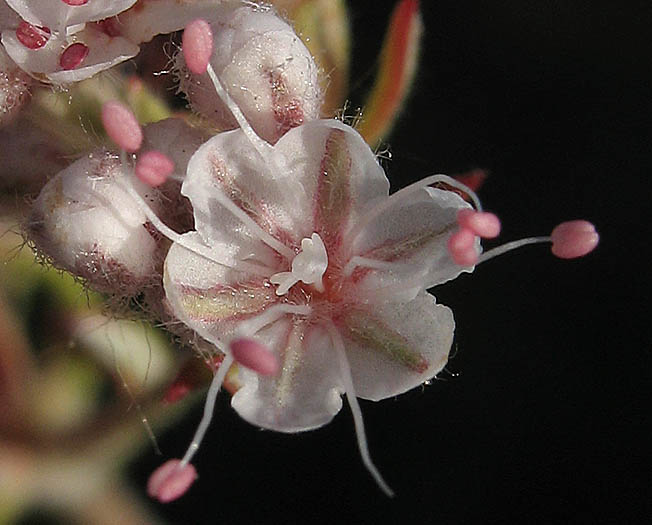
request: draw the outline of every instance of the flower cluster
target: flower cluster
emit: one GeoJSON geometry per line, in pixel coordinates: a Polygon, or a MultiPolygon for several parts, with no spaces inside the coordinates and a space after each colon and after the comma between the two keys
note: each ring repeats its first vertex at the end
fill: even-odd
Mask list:
{"type": "MultiPolygon", "coordinates": [[[[217,393],[231,365],[237,362],[239,388],[231,400],[235,410],[253,425],[283,432],[300,432],[327,424],[340,410],[344,393],[352,410],[362,459],[385,493],[392,494],[370,459],[357,397],[377,401],[400,394],[433,378],[447,363],[455,326],[451,309],[437,303],[427,290],[473,269],[477,263],[525,243],[553,242],[553,253],[561,257],[578,257],[592,250],[599,240],[593,226],[583,221],[562,224],[550,237],[528,238],[482,254],[481,239],[497,236],[501,225],[495,215],[483,212],[473,191],[443,174],[429,177],[390,195],[388,180],[371,149],[356,130],[339,121],[318,119],[321,96],[314,62],[291,28],[270,9],[241,4],[220,6],[218,18],[190,22],[183,39],[182,86],[197,111],[231,129],[207,138],[180,120],[170,119],[141,129],[129,111],[113,102],[104,107],[103,123],[120,152],[98,151],[72,164],[48,183],[35,203],[28,229],[32,241],[58,265],[86,279],[92,286],[114,294],[134,296],[143,292],[153,311],[211,344],[215,355],[225,355],[208,392],[206,414],[184,459],[167,462],[150,478],[149,493],[165,502],[180,496],[197,477],[190,461],[204,435],[217,393]]],[[[110,11],[89,0],[56,7],[69,18],[57,27],[57,38],[70,39],[68,27],[105,20],[129,7],[134,2],[112,2],[110,11]],[[77,4],[88,6],[76,13],[77,4]]],[[[38,42],[54,8],[20,9],[25,2],[8,2],[33,28],[29,37],[38,42]]],[[[75,70],[65,68],[60,64],[47,74],[54,80],[75,70]]],[[[8,49],[21,44],[17,33],[2,39],[8,49]]],[[[41,47],[49,46],[52,31],[41,47]]]]}
{"type": "Polygon", "coordinates": [[[157,34],[168,33],[183,28],[185,24],[198,16],[219,16],[218,8],[224,4],[229,4],[228,0],[201,0],[191,3],[182,3],[170,0],[60,0],[41,2],[18,0],[7,0],[0,4],[0,30],[2,34],[2,43],[7,53],[20,68],[42,80],[57,84],[66,84],[82,80],[135,56],[139,51],[139,44],[149,41],[157,34]]]}

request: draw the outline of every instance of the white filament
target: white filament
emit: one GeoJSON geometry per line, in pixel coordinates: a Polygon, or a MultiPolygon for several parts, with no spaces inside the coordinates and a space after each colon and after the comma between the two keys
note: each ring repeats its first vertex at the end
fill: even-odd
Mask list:
{"type": "Polygon", "coordinates": [[[177,468],[179,470],[183,469],[190,461],[198,449],[211,422],[215,405],[217,395],[228,372],[234,360],[231,356],[227,355],[220,365],[211,382],[207,395],[202,418],[197,428],[192,441],[177,468]]]}
{"type": "Polygon", "coordinates": [[[215,252],[209,248],[198,243],[190,241],[164,224],[150,207],[138,193],[133,186],[132,178],[127,177],[127,184],[118,183],[134,200],[141,211],[157,230],[163,235],[172,241],[192,252],[212,262],[226,267],[248,272],[258,275],[267,276],[271,270],[264,266],[239,260],[235,266],[228,261],[217,258],[215,252]]]}
{"type": "Polygon", "coordinates": [[[298,315],[303,315],[308,316],[312,311],[310,307],[306,305],[276,304],[271,306],[255,317],[239,322],[237,330],[238,336],[244,336],[248,337],[252,336],[262,328],[276,321],[285,315],[289,314],[298,315]]]}
{"type": "Polygon", "coordinates": [[[340,366],[346,396],[353,416],[358,446],[363,463],[383,492],[390,497],[394,497],[394,492],[388,485],[372,461],[368,447],[362,414],[356,395],[351,374],[350,366],[347,359],[343,342],[339,333],[334,325],[331,322],[328,327],[337,355],[340,366]]]}
{"type": "Polygon", "coordinates": [[[548,236],[541,236],[539,237],[533,237],[512,241],[492,249],[484,253],[480,256],[477,264],[485,262],[495,257],[527,245],[551,242],[551,238],[548,236]]]}

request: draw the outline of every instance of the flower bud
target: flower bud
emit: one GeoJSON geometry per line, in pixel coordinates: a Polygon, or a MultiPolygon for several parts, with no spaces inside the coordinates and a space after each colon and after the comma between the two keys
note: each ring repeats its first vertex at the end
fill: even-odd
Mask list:
{"type": "MultiPolygon", "coordinates": [[[[241,7],[219,10],[220,15],[212,21],[211,26],[214,37],[214,47],[210,64],[226,89],[257,134],[270,143],[274,143],[288,130],[305,122],[319,117],[322,99],[318,78],[318,69],[311,54],[290,26],[271,9],[241,7]]],[[[230,129],[238,127],[229,110],[215,94],[215,90],[207,74],[195,75],[186,68],[183,53],[178,53],[177,62],[180,72],[180,89],[185,92],[193,109],[221,128],[230,129]]]]}
{"type": "Polygon", "coordinates": [[[124,187],[132,182],[139,194],[155,209],[159,206],[157,193],[136,180],[128,181],[123,173],[119,160],[106,152],[99,151],[78,160],[48,182],[35,202],[27,229],[27,235],[37,248],[51,258],[53,264],[84,279],[95,289],[121,296],[135,295],[147,284],[160,277],[160,257],[157,252],[158,236],[124,187]]]}

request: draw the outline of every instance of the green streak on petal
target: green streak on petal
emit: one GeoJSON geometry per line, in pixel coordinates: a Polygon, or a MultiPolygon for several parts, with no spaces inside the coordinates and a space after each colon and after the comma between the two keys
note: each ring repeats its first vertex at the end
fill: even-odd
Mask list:
{"type": "Polygon", "coordinates": [[[303,322],[294,321],[288,335],[286,344],[282,351],[281,359],[282,367],[276,386],[276,402],[279,407],[283,407],[287,405],[287,401],[292,389],[292,384],[298,369],[301,364],[302,350],[304,331],[303,322]]]}
{"type": "Polygon", "coordinates": [[[425,245],[439,237],[447,235],[455,228],[457,227],[457,223],[452,223],[441,230],[435,231],[428,230],[416,233],[410,236],[390,241],[364,254],[365,257],[382,261],[394,261],[403,258],[408,258],[418,251],[422,250],[425,245]]]}
{"type": "Polygon", "coordinates": [[[330,132],[326,141],[324,155],[321,164],[321,172],[317,192],[316,228],[323,238],[334,240],[340,231],[348,216],[350,199],[349,177],[351,166],[351,159],[345,133],[341,130],[335,129],[330,132]]]}
{"type": "Polygon", "coordinates": [[[429,364],[425,358],[414,348],[406,338],[393,330],[380,320],[373,317],[365,311],[353,310],[341,317],[341,322],[346,331],[342,332],[344,336],[365,347],[384,354],[394,361],[416,372],[421,373],[427,369],[429,364]]]}
{"type": "Polygon", "coordinates": [[[273,291],[270,286],[257,284],[249,286],[245,284],[232,287],[223,287],[212,289],[200,289],[189,287],[183,287],[182,291],[181,306],[183,310],[190,318],[208,322],[222,321],[237,316],[245,316],[258,313],[275,300],[273,291]]]}

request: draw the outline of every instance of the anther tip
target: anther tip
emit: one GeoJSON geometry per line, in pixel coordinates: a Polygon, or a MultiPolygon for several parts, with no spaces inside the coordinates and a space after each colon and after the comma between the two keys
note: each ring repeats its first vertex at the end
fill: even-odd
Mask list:
{"type": "Polygon", "coordinates": [[[559,258],[566,259],[581,257],[593,251],[598,244],[599,240],[599,236],[593,224],[585,220],[565,221],[554,228],[551,234],[552,248],[552,253],[559,258]]]}
{"type": "Polygon", "coordinates": [[[186,464],[181,467],[181,460],[177,459],[171,459],[161,465],[150,475],[147,486],[147,490],[150,497],[157,499],[160,503],[167,503],[177,499],[186,493],[189,488],[197,478],[197,473],[195,467],[191,464],[186,464]]]}
{"type": "Polygon", "coordinates": [[[139,180],[152,187],[157,187],[164,183],[174,170],[174,162],[168,156],[161,152],[156,150],[151,150],[139,155],[135,168],[135,173],[139,180]]]}
{"type": "Polygon", "coordinates": [[[465,208],[458,211],[457,220],[461,227],[467,229],[471,230],[474,234],[483,238],[494,238],[498,236],[501,229],[501,224],[499,219],[495,214],[488,212],[480,212],[465,208]]]}
{"type": "Polygon", "coordinates": [[[474,234],[470,229],[462,228],[453,234],[449,239],[447,245],[449,253],[454,262],[461,266],[472,266],[476,264],[478,260],[478,255],[474,245],[476,236],[474,234]]]}
{"type": "Polygon", "coordinates": [[[182,36],[182,45],[183,55],[187,66],[190,71],[195,74],[203,74],[206,70],[213,51],[213,38],[211,29],[209,24],[206,20],[200,19],[196,19],[186,26],[182,36]]]}
{"type": "Polygon", "coordinates": [[[140,147],[143,140],[143,132],[135,116],[131,110],[123,104],[114,100],[106,103],[102,106],[101,119],[108,136],[116,145],[128,152],[136,152],[140,147]]]}

